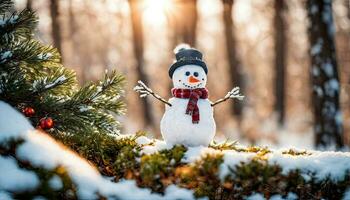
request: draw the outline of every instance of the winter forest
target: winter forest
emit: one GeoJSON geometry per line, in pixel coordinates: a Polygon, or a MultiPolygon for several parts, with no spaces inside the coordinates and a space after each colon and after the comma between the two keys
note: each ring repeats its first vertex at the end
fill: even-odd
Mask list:
{"type": "Polygon", "coordinates": [[[33,1],[19,0],[15,4],[20,8],[27,7],[36,11],[41,19],[36,35],[42,41],[52,44],[60,50],[63,64],[75,70],[81,84],[99,79],[106,69],[116,69],[127,77],[126,93],[127,113],[119,119],[123,124],[123,132],[130,133],[140,130],[147,130],[151,136],[160,137],[159,124],[165,105],[147,98],[141,100],[132,89],[138,80],[144,80],[155,91],[166,99],[170,97],[171,80],[167,75],[167,71],[174,58],[173,50],[178,43],[187,43],[202,51],[210,72],[208,76],[208,89],[212,98],[221,98],[232,86],[240,86],[246,97],[245,101],[238,103],[230,102],[218,106],[215,111],[218,140],[227,138],[249,144],[284,146],[292,145],[312,149],[316,140],[321,145],[333,146],[337,143],[349,143],[350,132],[349,61],[350,8],[348,0],[334,0],[328,9],[313,18],[310,12],[318,6],[317,2],[295,1],[247,1],[191,0],[187,1],[173,0],[156,0],[134,1],[120,0],[82,1],[66,0],[60,1],[38,0],[33,1]],[[316,101],[327,101],[330,97],[335,105],[325,109],[334,110],[330,121],[322,121],[321,110],[328,105],[316,101]],[[316,126],[326,126],[322,123],[332,123],[333,129],[326,132],[323,140],[315,135],[316,126]],[[335,90],[335,96],[323,97],[318,100],[312,97],[327,90],[335,90]],[[321,26],[324,31],[314,33],[311,26],[321,26]],[[336,119],[344,123],[336,130],[334,124],[336,119]],[[322,63],[315,63],[319,53],[322,58],[322,63]],[[320,42],[327,35],[328,45],[320,42]],[[342,135],[342,142],[337,139],[338,135],[342,135]],[[327,33],[332,34],[328,39],[327,33]]]}
{"type": "Polygon", "coordinates": [[[0,199],[236,199],[262,200],[267,199],[339,199],[350,200],[350,0],[95,0],[0,0],[0,199]]]}

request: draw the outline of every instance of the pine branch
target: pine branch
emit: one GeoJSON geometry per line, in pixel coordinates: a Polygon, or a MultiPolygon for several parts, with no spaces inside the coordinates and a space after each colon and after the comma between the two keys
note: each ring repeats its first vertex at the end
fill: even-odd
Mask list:
{"type": "Polygon", "coordinates": [[[3,45],[11,41],[20,41],[25,40],[32,37],[32,33],[36,26],[37,26],[38,20],[38,19],[34,12],[33,12],[29,10],[23,10],[23,11],[18,14],[17,12],[13,13],[9,16],[3,15],[0,20],[0,44],[3,45]]]}
{"type": "Polygon", "coordinates": [[[124,106],[121,102],[121,98],[124,94],[122,87],[124,84],[125,78],[117,73],[118,72],[114,71],[110,75],[106,72],[104,79],[97,84],[91,83],[85,86],[78,91],[72,98],[70,104],[74,106],[74,105],[83,106],[90,106],[101,109],[108,110],[112,111],[120,115],[124,110],[124,106]]]}
{"type": "Polygon", "coordinates": [[[57,50],[51,46],[46,46],[42,45],[39,41],[33,40],[27,40],[29,41],[22,42],[20,41],[12,43],[3,48],[0,48],[0,68],[9,63],[9,62],[14,63],[18,63],[23,62],[31,64],[36,64],[48,62],[60,63],[60,56],[57,50]]]}
{"type": "Polygon", "coordinates": [[[50,92],[50,94],[63,95],[69,94],[75,85],[75,73],[72,71],[62,67],[56,70],[51,68],[51,72],[47,72],[46,76],[44,76],[39,79],[33,81],[31,85],[32,85],[31,92],[32,90],[32,95],[38,95],[42,94],[46,92],[50,92]]]}
{"type": "Polygon", "coordinates": [[[240,88],[238,87],[233,88],[232,90],[228,92],[224,98],[218,100],[211,104],[211,106],[214,106],[230,99],[234,99],[243,100],[244,96],[243,97],[240,93],[240,88]]]}
{"type": "Polygon", "coordinates": [[[10,0],[1,0],[0,5],[0,16],[5,14],[13,5],[12,1],[10,0]]]}
{"type": "Polygon", "coordinates": [[[137,91],[135,92],[140,93],[140,97],[143,98],[148,97],[146,96],[151,95],[158,100],[170,106],[173,106],[170,103],[160,96],[152,91],[149,87],[144,84],[141,80],[139,80],[137,85],[134,87],[134,91],[137,91]]]}

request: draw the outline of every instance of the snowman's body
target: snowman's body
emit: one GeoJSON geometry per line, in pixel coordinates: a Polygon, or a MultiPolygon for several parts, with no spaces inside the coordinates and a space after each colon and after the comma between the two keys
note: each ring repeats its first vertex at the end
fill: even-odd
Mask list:
{"type": "MultiPolygon", "coordinates": [[[[176,97],[169,99],[170,106],[167,105],[160,125],[162,136],[168,145],[182,144],[186,146],[208,146],[214,137],[216,129],[213,113],[213,108],[209,99],[198,99],[197,104],[200,115],[200,119],[197,124],[192,122],[192,116],[186,113],[186,109],[190,99],[182,98],[177,98],[176,97]]],[[[207,77],[205,71],[201,67],[194,65],[185,65],[176,69],[173,74],[172,77],[174,88],[187,89],[205,88],[207,77]]]]}
{"type": "Polygon", "coordinates": [[[198,124],[193,124],[192,120],[190,115],[185,114],[187,105],[188,103],[188,99],[172,98],[168,100],[173,106],[167,106],[160,125],[162,135],[164,139],[168,145],[182,144],[186,146],[200,146],[198,145],[208,146],[213,139],[215,134],[216,126],[213,115],[213,107],[211,106],[211,102],[207,99],[199,99],[197,103],[200,113],[200,120],[198,124]]]}

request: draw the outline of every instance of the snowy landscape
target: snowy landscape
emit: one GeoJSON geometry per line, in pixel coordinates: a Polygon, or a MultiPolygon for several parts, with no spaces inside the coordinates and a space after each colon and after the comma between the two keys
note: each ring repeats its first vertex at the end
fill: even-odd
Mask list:
{"type": "MultiPolygon", "coordinates": [[[[101,175],[96,168],[80,157],[76,154],[54,140],[46,134],[34,129],[25,117],[4,102],[0,102],[0,107],[1,111],[0,118],[1,136],[0,138],[1,150],[5,150],[12,141],[23,141],[16,148],[14,157],[4,156],[0,156],[0,171],[5,172],[0,174],[0,197],[5,200],[13,198],[12,193],[17,194],[27,191],[36,191],[36,189],[42,187],[42,182],[35,172],[21,168],[18,161],[31,163],[35,167],[50,170],[60,167],[66,168],[68,174],[76,188],[76,196],[73,196],[73,191],[65,191],[62,197],[66,198],[93,199],[98,199],[100,195],[109,199],[196,199],[193,191],[179,187],[175,185],[168,185],[163,195],[154,193],[148,189],[137,187],[135,182],[131,180],[122,180],[116,183],[112,182],[109,178],[101,175]]],[[[294,170],[300,170],[301,176],[307,181],[314,178],[317,181],[321,182],[326,179],[335,183],[343,181],[346,176],[349,177],[350,163],[350,153],[326,151],[325,152],[315,151],[309,151],[304,155],[294,155],[286,154],[287,149],[280,149],[278,150],[272,150],[264,156],[268,164],[281,166],[282,174],[287,174],[294,170]]],[[[219,167],[217,177],[223,182],[228,179],[235,178],[232,172],[239,163],[248,163],[259,156],[257,152],[240,152],[236,150],[219,150],[202,146],[188,148],[180,162],[186,165],[194,165],[204,157],[211,156],[223,156],[223,161],[219,167]]],[[[141,155],[153,155],[164,149],[172,149],[160,140],[152,140],[144,136],[141,136],[136,139],[137,144],[141,146],[141,155]]],[[[48,185],[52,191],[62,191],[63,185],[61,177],[53,174],[48,181],[48,185]]],[[[290,191],[285,198],[280,195],[272,195],[269,199],[299,199],[298,195],[290,191]]],[[[264,199],[262,194],[257,193],[244,197],[247,199],[264,199]]],[[[344,194],[343,199],[350,199],[350,187],[344,194]]],[[[40,192],[32,199],[41,199],[40,192]]],[[[237,145],[237,148],[246,148],[237,145]]],[[[125,138],[133,136],[121,136],[125,138]]],[[[299,151],[293,148],[293,151],[299,151]]]]}
{"type": "Polygon", "coordinates": [[[137,200],[141,199],[188,200],[196,199],[231,200],[235,199],[260,200],[335,199],[350,200],[350,109],[350,61],[350,0],[310,0],[300,1],[270,0],[265,2],[253,0],[224,0],[220,1],[202,0],[107,0],[103,1],[47,0],[1,0],[0,5],[0,200],[25,199],[86,199],[137,200]]]}

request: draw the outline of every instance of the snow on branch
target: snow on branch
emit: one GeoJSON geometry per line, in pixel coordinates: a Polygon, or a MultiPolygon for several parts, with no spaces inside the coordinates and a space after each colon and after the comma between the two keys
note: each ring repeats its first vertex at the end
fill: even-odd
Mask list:
{"type": "Polygon", "coordinates": [[[162,102],[170,106],[173,106],[170,103],[163,98],[161,97],[157,94],[152,91],[152,89],[151,89],[144,83],[140,80],[139,80],[137,85],[134,87],[134,91],[135,91],[140,94],[140,97],[143,98],[148,97],[146,96],[150,95],[162,102]]]}
{"type": "Polygon", "coordinates": [[[224,98],[218,100],[211,104],[211,106],[214,106],[225,101],[229,99],[234,99],[243,100],[245,96],[241,95],[240,92],[240,88],[238,87],[236,87],[234,88],[226,94],[224,98]]]}

